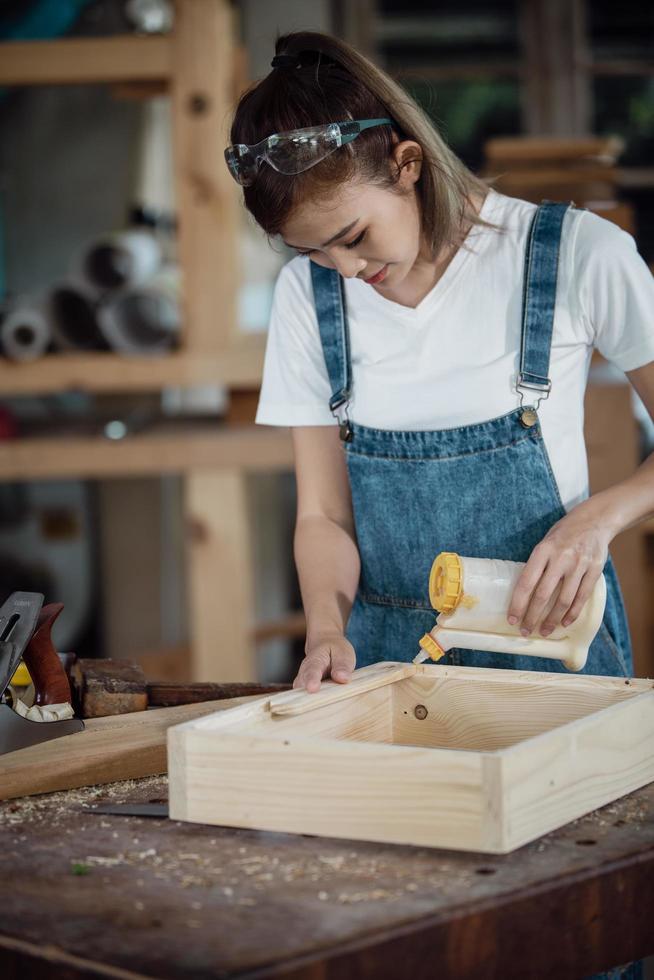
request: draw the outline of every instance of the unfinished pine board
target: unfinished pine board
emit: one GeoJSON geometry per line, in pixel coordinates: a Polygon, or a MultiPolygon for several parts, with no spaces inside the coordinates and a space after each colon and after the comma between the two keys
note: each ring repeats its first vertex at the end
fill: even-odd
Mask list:
{"type": "Polygon", "coordinates": [[[654,682],[646,680],[393,663],[383,663],[356,670],[349,685],[325,682],[317,695],[294,690],[171,728],[168,734],[171,817],[193,822],[503,854],[654,780],[654,682]]]}
{"type": "Polygon", "coordinates": [[[252,425],[235,428],[215,426],[213,430],[192,425],[187,428],[159,426],[146,433],[130,434],[114,443],[102,436],[34,437],[0,442],[0,480],[24,479],[73,478],[83,479],[159,475],[169,473],[212,471],[222,468],[256,472],[284,471],[291,468],[293,459],[291,438],[287,430],[252,425]]]}
{"type": "Polygon", "coordinates": [[[239,336],[218,354],[187,349],[155,357],[129,357],[108,352],[88,353],[50,353],[31,362],[0,362],[0,388],[6,395],[43,394],[66,391],[101,392],[154,391],[166,386],[182,387],[206,384],[224,384],[232,388],[250,388],[258,386],[261,381],[265,343],[264,335],[255,334],[247,337],[239,336]]]}
{"type": "Polygon", "coordinates": [[[176,5],[173,57],[172,110],[177,205],[179,210],[179,255],[184,274],[184,322],[183,341],[186,346],[209,353],[222,350],[229,346],[235,328],[238,275],[237,247],[240,206],[240,192],[225,163],[224,149],[230,141],[228,129],[233,107],[234,25],[231,6],[223,0],[194,0],[176,5]]]}
{"type": "Polygon", "coordinates": [[[162,708],[103,718],[85,720],[85,731],[54,739],[0,756],[0,800],[166,773],[166,735],[168,727],[248,701],[253,698],[238,698],[218,704],[214,701],[168,708],[162,708]]]}
{"type": "Polygon", "coordinates": [[[247,509],[245,475],[240,469],[224,469],[205,472],[195,471],[185,476],[185,511],[187,526],[188,601],[192,645],[191,680],[231,682],[256,680],[256,650],[252,633],[254,584],[252,572],[250,526],[247,509]]]}
{"type": "Polygon", "coordinates": [[[110,38],[72,38],[43,41],[13,41],[0,44],[0,85],[36,85],[102,83],[129,81],[156,81],[167,80],[171,74],[172,56],[172,44],[169,36],[139,37],[126,35],[110,38]]]}

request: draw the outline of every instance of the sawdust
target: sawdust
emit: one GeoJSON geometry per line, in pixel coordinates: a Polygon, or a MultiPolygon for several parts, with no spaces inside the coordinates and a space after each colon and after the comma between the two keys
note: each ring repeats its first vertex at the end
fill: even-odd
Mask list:
{"type": "MultiPolygon", "coordinates": [[[[468,893],[502,871],[504,859],[479,858],[422,848],[405,849],[399,859],[397,847],[367,844],[352,849],[352,843],[185,824],[180,822],[139,817],[88,815],[97,803],[145,802],[167,798],[167,779],[159,776],[0,803],[0,825],[18,832],[21,824],[31,825],[29,833],[49,855],[60,855],[68,870],[75,866],[86,869],[74,881],[80,888],[93,879],[107,890],[117,889],[125,879],[126,869],[137,889],[130,907],[144,915],[156,905],[162,887],[186,897],[190,923],[207,924],[201,915],[215,912],[216,904],[243,909],[243,914],[264,905],[280,894],[302,895],[302,902],[338,907],[376,905],[431,901],[431,896],[468,893]]],[[[569,824],[569,834],[583,843],[593,839],[593,827],[636,825],[651,813],[643,799],[628,797],[569,824]]],[[[555,832],[530,845],[536,859],[550,861],[560,836],[555,832]]],[[[18,854],[27,838],[23,833],[12,838],[18,854]]]]}

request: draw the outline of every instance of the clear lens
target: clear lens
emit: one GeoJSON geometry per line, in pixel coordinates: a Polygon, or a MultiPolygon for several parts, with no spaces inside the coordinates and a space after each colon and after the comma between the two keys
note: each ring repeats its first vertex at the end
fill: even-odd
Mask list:
{"type": "Polygon", "coordinates": [[[249,147],[243,144],[239,144],[229,147],[225,152],[225,158],[229,168],[233,176],[241,185],[247,186],[253,182],[257,169],[257,160],[249,147]]]}
{"type": "Polygon", "coordinates": [[[269,137],[266,158],[273,168],[284,174],[295,174],[305,171],[326,157],[341,145],[340,127],[336,124],[304,129],[277,134],[269,137]]]}

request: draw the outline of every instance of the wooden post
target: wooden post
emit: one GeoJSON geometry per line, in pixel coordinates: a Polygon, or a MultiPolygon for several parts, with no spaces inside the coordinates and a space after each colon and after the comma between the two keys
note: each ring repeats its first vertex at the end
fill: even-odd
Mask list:
{"type": "Polygon", "coordinates": [[[236,329],[236,305],[238,274],[239,189],[227,170],[223,151],[228,142],[228,126],[233,109],[234,77],[233,15],[227,0],[184,0],[177,3],[172,59],[173,138],[175,161],[177,208],[179,219],[179,251],[184,283],[184,347],[195,352],[214,352],[229,346],[236,329]]]}
{"type": "Polygon", "coordinates": [[[580,136],[588,132],[590,123],[589,59],[586,49],[584,17],[585,9],[583,0],[529,0],[520,5],[525,81],[523,99],[524,132],[530,135],[580,136]]]}
{"type": "Polygon", "coordinates": [[[224,470],[189,473],[185,478],[186,512],[188,536],[188,594],[191,643],[191,679],[205,681],[255,681],[257,677],[252,625],[254,604],[250,531],[246,505],[245,476],[243,470],[224,470]]]}

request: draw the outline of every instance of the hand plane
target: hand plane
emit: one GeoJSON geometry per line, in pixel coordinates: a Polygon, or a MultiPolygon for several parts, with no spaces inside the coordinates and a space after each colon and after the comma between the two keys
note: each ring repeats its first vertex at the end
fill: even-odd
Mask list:
{"type": "Polygon", "coordinates": [[[14,592],[0,608],[0,710],[0,754],[11,752],[42,742],[83,730],[85,723],[75,718],[51,721],[34,721],[19,714],[12,706],[10,682],[20,661],[24,660],[33,682],[35,691],[34,704],[40,707],[71,702],[71,691],[66,673],[52,642],[51,633],[52,627],[63,608],[63,604],[42,605],[44,596],[38,593],[14,592]]]}

